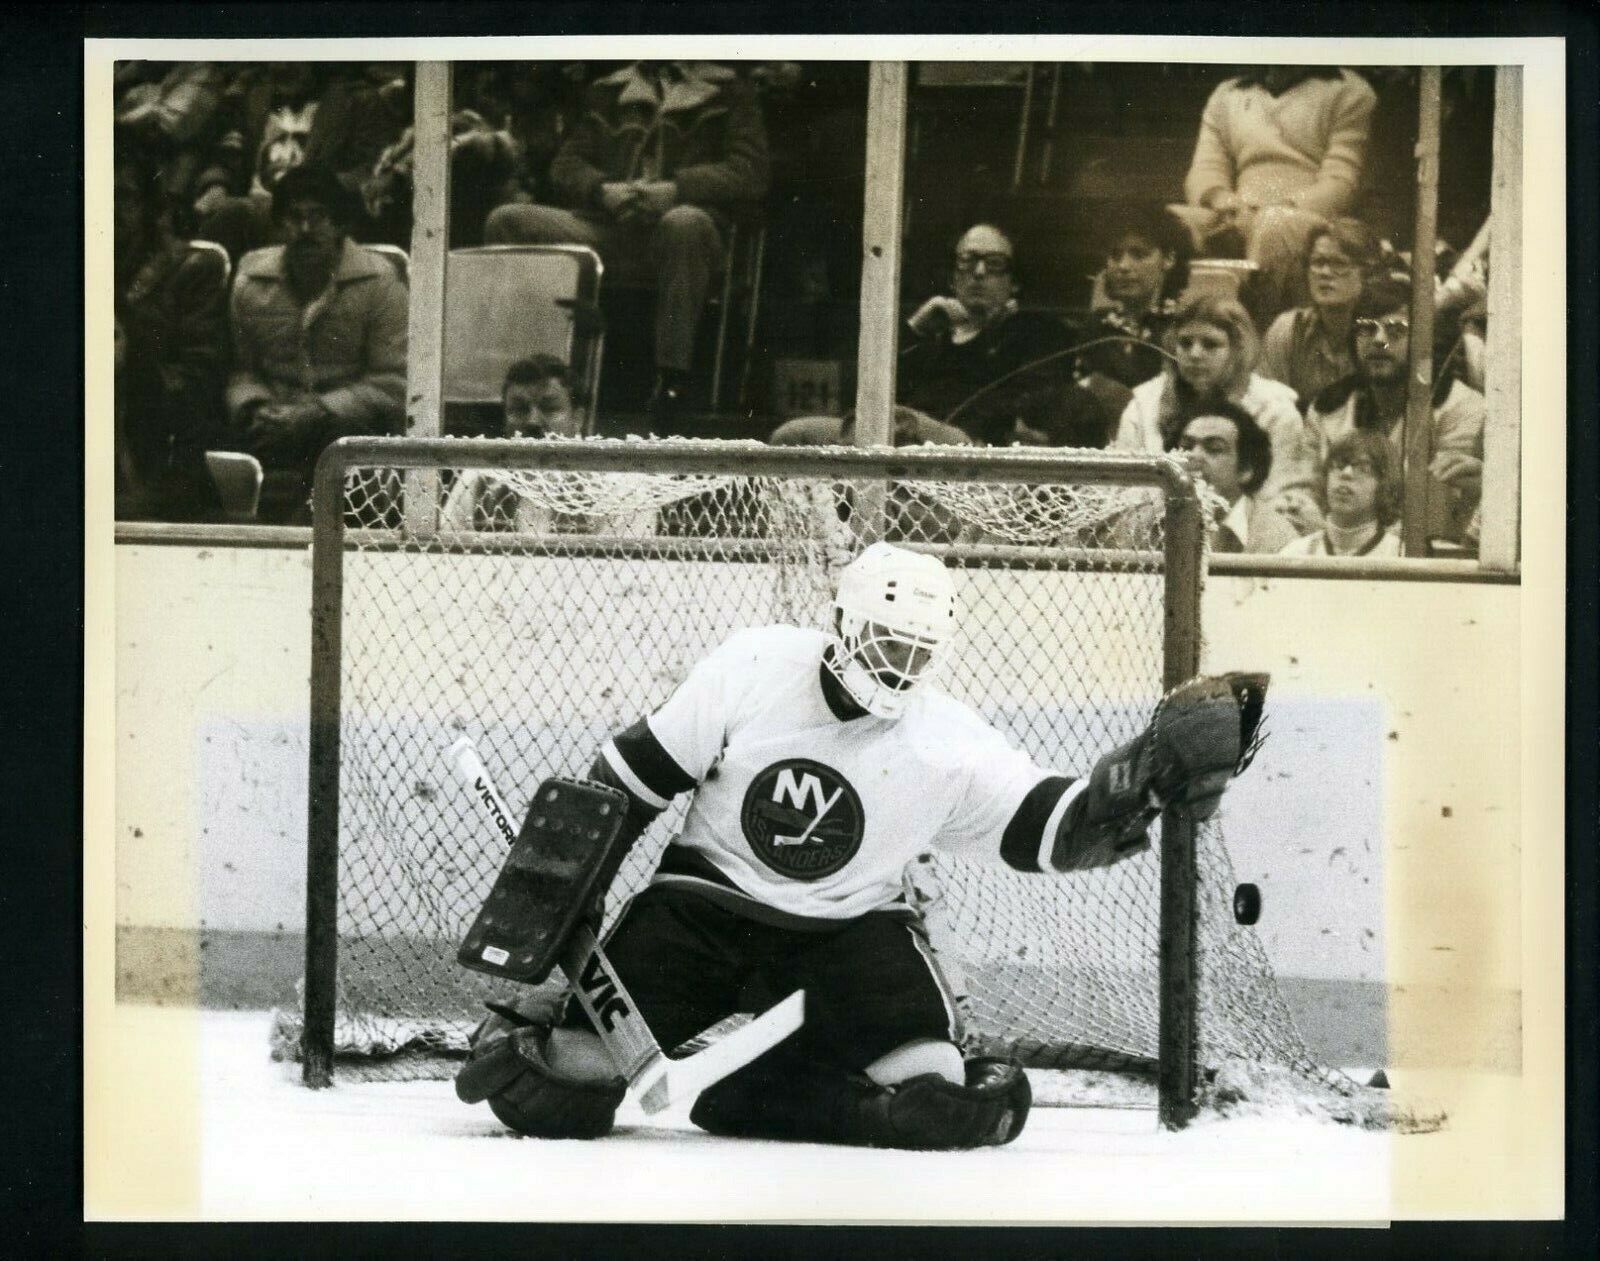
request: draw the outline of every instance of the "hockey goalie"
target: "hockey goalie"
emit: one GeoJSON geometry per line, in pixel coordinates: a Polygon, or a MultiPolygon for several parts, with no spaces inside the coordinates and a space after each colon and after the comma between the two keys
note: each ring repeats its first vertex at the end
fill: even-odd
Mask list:
{"type": "MultiPolygon", "coordinates": [[[[939,689],[936,680],[959,613],[953,575],[933,557],[878,542],[842,570],[830,633],[781,625],[739,631],[700,661],[665,704],[604,743],[589,777],[626,795],[627,823],[603,866],[600,890],[617,869],[623,851],[678,794],[692,794],[682,831],[667,847],[649,886],[628,904],[604,950],[661,1046],[671,1049],[738,1009],[746,994],[806,990],[806,1022],[776,1046],[699,1094],[690,1115],[699,1127],[718,1135],[918,1149],[961,1149],[1009,1143],[1023,1130],[1032,1098],[1022,1068],[1000,1058],[963,1058],[959,1012],[901,878],[907,862],[931,850],[992,859],[1043,877],[1111,865],[1149,847],[1148,828],[1168,806],[1206,819],[1254,753],[1266,679],[1254,674],[1195,679],[1167,695],[1140,736],[1106,754],[1079,780],[1034,764],[973,710],[939,689]]],[[[487,1101],[503,1122],[524,1135],[596,1138],[608,1132],[625,1089],[617,1068],[579,1004],[570,1002],[553,1028],[500,1011],[481,1025],[456,1090],[466,1102],[487,1101]]]]}

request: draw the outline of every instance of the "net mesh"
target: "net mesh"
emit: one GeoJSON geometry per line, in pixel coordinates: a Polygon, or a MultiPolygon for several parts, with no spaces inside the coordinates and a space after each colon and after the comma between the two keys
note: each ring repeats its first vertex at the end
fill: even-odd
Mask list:
{"type": "MultiPolygon", "coordinates": [[[[553,983],[536,993],[459,968],[453,954],[499,871],[505,850],[451,774],[444,751],[463,734],[472,738],[515,816],[546,775],[582,776],[606,737],[660,704],[700,657],[736,629],[777,622],[825,627],[838,569],[873,537],[935,547],[956,569],[962,617],[940,685],[974,706],[1039,763],[1079,777],[1100,753],[1141,730],[1163,690],[1163,517],[1157,492],[1078,482],[1055,484],[539,471],[456,467],[409,474],[355,467],[346,476],[344,567],[336,1052],[367,1077],[417,1077],[448,1072],[492,996],[531,1009],[558,996],[553,983]],[[406,491],[437,507],[435,530],[401,530],[396,499],[406,491]]],[[[971,1050],[1011,1054],[1034,1066],[1151,1071],[1158,1051],[1159,838],[1150,852],[1105,870],[1052,878],[937,855],[910,864],[905,875],[966,1014],[971,1050]]],[[[1203,1064],[1246,1059],[1343,1091],[1349,1083],[1315,1066],[1280,995],[1258,938],[1232,917],[1234,878],[1219,826],[1197,836],[1200,889],[1199,1030],[1203,1064]]],[[[686,808],[680,798],[633,849],[608,902],[608,916],[645,883],[686,808]]],[[[280,1046],[293,1055],[299,1030],[294,1012],[280,1014],[280,1046]]]]}

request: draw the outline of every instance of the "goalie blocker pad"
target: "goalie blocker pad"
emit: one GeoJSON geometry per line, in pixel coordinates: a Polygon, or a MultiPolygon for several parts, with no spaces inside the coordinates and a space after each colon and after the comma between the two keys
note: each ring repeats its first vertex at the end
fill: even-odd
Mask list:
{"type": "Polygon", "coordinates": [[[467,968],[523,983],[539,983],[549,975],[565,942],[604,889],[597,887],[613,851],[629,842],[623,837],[629,800],[622,792],[596,783],[552,777],[540,785],[530,805],[519,834],[486,901],[458,950],[457,960],[467,968]]]}

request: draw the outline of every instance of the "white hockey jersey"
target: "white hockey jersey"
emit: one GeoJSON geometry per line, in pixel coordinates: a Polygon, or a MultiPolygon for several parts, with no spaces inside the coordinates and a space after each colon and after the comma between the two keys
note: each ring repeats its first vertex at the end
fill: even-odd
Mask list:
{"type": "Polygon", "coordinates": [[[895,904],[902,897],[902,870],[908,861],[933,849],[1005,862],[1024,871],[1048,869],[1050,845],[1062,813],[1084,784],[1039,767],[966,705],[927,684],[915,691],[898,721],[865,715],[842,721],[829,706],[819,676],[828,636],[787,625],[740,631],[703,659],[661,709],[606,744],[602,756],[628,791],[658,810],[680,791],[695,790],[686,819],[656,878],[720,885],[782,915],[836,921],[895,904]]]}

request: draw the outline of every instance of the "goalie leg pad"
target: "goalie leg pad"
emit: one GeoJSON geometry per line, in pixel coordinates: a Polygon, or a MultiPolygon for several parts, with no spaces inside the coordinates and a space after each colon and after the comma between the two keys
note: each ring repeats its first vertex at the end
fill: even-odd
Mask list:
{"type": "MultiPolygon", "coordinates": [[[[558,1074],[549,1064],[544,1052],[550,1028],[537,1025],[518,1028],[506,1035],[479,1042],[454,1082],[457,1095],[466,1104],[487,1101],[495,1116],[515,1132],[531,1137],[583,1139],[601,1138],[611,1130],[616,1110],[625,1095],[626,1084],[620,1076],[601,1082],[581,1081],[558,1074]]],[[[485,1031],[493,1033],[492,1023],[485,1031]]]]}
{"type": "Polygon", "coordinates": [[[959,1086],[936,1074],[924,1074],[893,1086],[880,1086],[863,1076],[785,1056],[770,1056],[703,1092],[690,1114],[692,1122],[716,1135],[920,1150],[959,1150],[1009,1143],[1022,1131],[1031,1103],[1031,1090],[1022,1069],[1009,1061],[981,1057],[965,1064],[966,1083],[959,1086]]]}
{"type": "Polygon", "coordinates": [[[529,984],[544,981],[579,920],[590,911],[608,873],[613,873],[634,833],[626,826],[628,801],[622,792],[591,782],[553,778],[544,782],[534,795],[521,830],[488,897],[458,951],[457,960],[465,967],[529,984]]]}
{"type": "Polygon", "coordinates": [[[966,1063],[966,1084],[959,1086],[934,1073],[913,1078],[890,1090],[886,1099],[876,1101],[870,1112],[881,1118],[889,1141],[874,1141],[872,1145],[927,1150],[957,1150],[1008,1144],[1021,1133],[1031,1106],[1031,1089],[1024,1071],[1015,1063],[1001,1059],[979,1058],[966,1063]]]}

